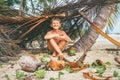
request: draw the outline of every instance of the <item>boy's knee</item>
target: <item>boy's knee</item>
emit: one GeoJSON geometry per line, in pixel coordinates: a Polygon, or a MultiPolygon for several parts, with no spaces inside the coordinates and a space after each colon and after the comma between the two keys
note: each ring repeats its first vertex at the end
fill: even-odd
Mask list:
{"type": "Polygon", "coordinates": [[[55,40],[51,38],[51,39],[48,40],[48,42],[55,41],[55,40]]]}
{"type": "Polygon", "coordinates": [[[64,40],[60,41],[65,44],[68,42],[64,40]]]}

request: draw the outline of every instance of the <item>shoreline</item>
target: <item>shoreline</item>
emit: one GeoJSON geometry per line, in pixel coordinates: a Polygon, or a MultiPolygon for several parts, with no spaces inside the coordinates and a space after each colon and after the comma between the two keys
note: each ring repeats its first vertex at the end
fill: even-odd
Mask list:
{"type": "MultiPolygon", "coordinates": [[[[97,50],[110,49],[120,49],[120,47],[117,46],[102,36],[100,35],[96,41],[96,42],[91,48],[91,50],[96,50],[97,48],[97,50]]],[[[108,35],[120,43],[120,33],[119,35],[117,34],[108,34],[108,35]]]]}

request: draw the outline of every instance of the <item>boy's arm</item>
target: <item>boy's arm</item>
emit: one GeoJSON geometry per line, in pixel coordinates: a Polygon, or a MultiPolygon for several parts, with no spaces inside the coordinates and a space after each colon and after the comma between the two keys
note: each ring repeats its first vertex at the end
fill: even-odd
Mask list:
{"type": "Polygon", "coordinates": [[[54,34],[50,32],[46,32],[48,33],[44,36],[44,39],[50,39],[58,36],[58,34],[54,34]]]}
{"type": "Polygon", "coordinates": [[[65,40],[69,42],[72,41],[70,37],[66,35],[65,38],[65,40]]]}
{"type": "Polygon", "coordinates": [[[68,42],[72,41],[70,37],[63,31],[63,39],[64,39],[68,42]]]}

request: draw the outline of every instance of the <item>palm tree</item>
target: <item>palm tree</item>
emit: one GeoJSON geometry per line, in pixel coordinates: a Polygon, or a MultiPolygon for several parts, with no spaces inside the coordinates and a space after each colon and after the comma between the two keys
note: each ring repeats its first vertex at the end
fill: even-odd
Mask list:
{"type": "MultiPolygon", "coordinates": [[[[72,46],[75,47],[75,48],[78,52],[85,51],[89,50],[95,42],[99,35],[99,33],[91,27],[90,27],[85,35],[72,46]]],[[[102,30],[105,26],[108,20],[108,19],[113,12],[114,9],[116,4],[111,4],[113,5],[106,5],[102,6],[101,10],[99,12],[93,21],[94,25],[95,24],[102,30]]]]}

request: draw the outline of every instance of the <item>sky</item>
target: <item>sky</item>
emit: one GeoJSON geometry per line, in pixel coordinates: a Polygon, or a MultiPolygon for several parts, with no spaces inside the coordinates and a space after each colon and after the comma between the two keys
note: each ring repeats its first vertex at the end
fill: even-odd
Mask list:
{"type": "Polygon", "coordinates": [[[113,21],[113,29],[110,29],[108,26],[107,24],[106,27],[103,29],[104,33],[107,29],[108,27],[108,32],[113,34],[114,33],[120,34],[120,12],[116,15],[118,16],[114,16],[112,23],[113,21]]]}
{"type": "Polygon", "coordinates": [[[120,26],[116,26],[118,27],[115,27],[113,31],[110,33],[119,33],[120,35],[120,26]]]}
{"type": "Polygon", "coordinates": [[[112,16],[113,18],[113,30],[110,30],[110,33],[119,33],[120,35],[120,4],[117,5],[117,10],[115,12],[116,15],[113,14],[112,16]]]}
{"type": "Polygon", "coordinates": [[[120,16],[119,16],[115,23],[113,30],[112,29],[111,33],[120,33],[120,16]]]}
{"type": "MultiPolygon", "coordinates": [[[[115,36],[117,35],[110,35],[113,34],[120,34],[120,15],[115,19],[113,29],[111,31],[109,28],[109,34],[108,35],[112,37],[114,39],[118,41],[119,40],[120,40],[120,36],[119,35],[115,36]]],[[[98,40],[97,38],[98,42],[100,40],[108,40],[106,39],[101,35],[100,34],[98,40]]],[[[107,26],[102,30],[105,32],[107,28],[107,26]]],[[[120,42],[120,41],[119,41],[119,42],[120,42]]]]}

